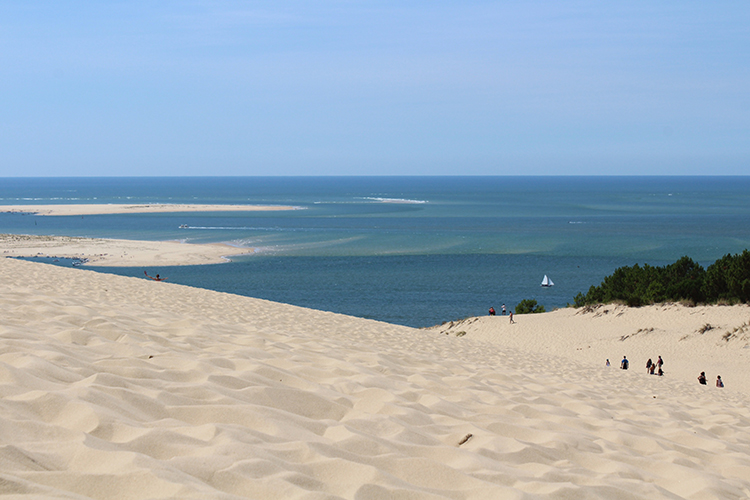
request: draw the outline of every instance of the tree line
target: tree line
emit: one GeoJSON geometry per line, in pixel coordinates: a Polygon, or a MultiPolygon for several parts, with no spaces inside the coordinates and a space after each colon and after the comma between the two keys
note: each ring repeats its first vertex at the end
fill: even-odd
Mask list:
{"type": "Polygon", "coordinates": [[[580,293],[575,297],[574,307],[596,304],[618,302],[634,307],[656,303],[685,301],[693,304],[704,303],[750,303],[750,252],[746,249],[740,254],[728,254],[717,260],[705,269],[686,255],[674,263],[664,266],[637,265],[618,268],[612,275],[605,277],[600,286],[592,286],[586,294],[580,293]]]}

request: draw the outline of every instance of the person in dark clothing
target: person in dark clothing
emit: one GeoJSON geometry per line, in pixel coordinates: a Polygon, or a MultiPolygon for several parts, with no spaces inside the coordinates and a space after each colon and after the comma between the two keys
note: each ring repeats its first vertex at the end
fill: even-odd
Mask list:
{"type": "Polygon", "coordinates": [[[158,274],[154,277],[148,275],[146,271],[144,271],[144,273],[148,278],[153,280],[156,281],[164,281],[168,278],[163,278],[158,274]]]}

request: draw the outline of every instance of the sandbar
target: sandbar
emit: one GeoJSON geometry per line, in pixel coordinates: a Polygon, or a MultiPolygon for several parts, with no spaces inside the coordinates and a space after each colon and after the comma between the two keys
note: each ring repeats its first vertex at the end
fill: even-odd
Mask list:
{"type": "Polygon", "coordinates": [[[212,205],[190,204],[176,204],[160,203],[158,204],[68,204],[38,205],[0,205],[0,213],[22,213],[46,216],[67,216],[142,213],[169,213],[192,212],[244,212],[293,210],[300,209],[300,207],[275,205],[212,205]]]}
{"type": "Polygon", "coordinates": [[[137,267],[196,265],[228,262],[231,256],[245,255],[254,253],[254,248],[236,247],[221,243],[203,244],[194,244],[177,241],[153,241],[87,238],[78,237],[0,234],[0,256],[9,257],[44,257],[78,259],[86,266],[137,267]]]}

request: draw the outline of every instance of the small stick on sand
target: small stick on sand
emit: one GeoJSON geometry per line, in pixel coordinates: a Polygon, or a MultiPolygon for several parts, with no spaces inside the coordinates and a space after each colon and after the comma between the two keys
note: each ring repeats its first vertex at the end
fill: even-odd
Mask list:
{"type": "Polygon", "coordinates": [[[473,434],[469,433],[458,443],[458,446],[460,446],[466,443],[470,439],[473,437],[473,434]]]}

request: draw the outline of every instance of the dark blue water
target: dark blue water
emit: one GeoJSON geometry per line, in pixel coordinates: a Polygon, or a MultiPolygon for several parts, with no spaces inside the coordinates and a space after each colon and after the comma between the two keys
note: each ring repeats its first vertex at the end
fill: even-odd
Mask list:
{"type": "MultiPolygon", "coordinates": [[[[0,204],[97,203],[177,203],[294,205],[300,209],[286,212],[147,214],[58,217],[0,214],[0,232],[157,240],[180,240],[198,243],[219,241],[257,249],[256,255],[220,265],[149,268],[174,282],[413,326],[427,326],[448,320],[485,313],[491,304],[498,310],[503,302],[511,309],[522,299],[533,298],[549,309],[564,306],[620,266],[641,263],[664,265],[686,254],[706,266],[726,253],[737,253],[750,246],[750,177],[430,177],[314,178],[168,178],[0,179],[0,204]],[[552,289],[538,286],[546,273],[556,282],[552,289]]],[[[142,277],[144,269],[96,268],[106,272],[142,277]]]]}

